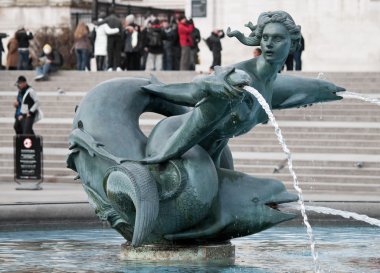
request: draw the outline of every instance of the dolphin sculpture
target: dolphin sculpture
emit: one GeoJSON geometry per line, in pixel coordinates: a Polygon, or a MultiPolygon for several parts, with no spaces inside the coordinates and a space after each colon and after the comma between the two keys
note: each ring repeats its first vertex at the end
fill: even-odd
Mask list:
{"type": "Polygon", "coordinates": [[[256,178],[234,170],[231,154],[227,145],[208,145],[207,138],[219,134],[219,128],[230,124],[223,117],[232,111],[226,107],[232,99],[231,108],[238,107],[244,96],[243,87],[249,83],[250,77],[244,71],[232,68],[217,68],[214,75],[196,79],[189,83],[166,85],[155,79],[133,78],[120,78],[104,82],[97,86],[84,97],[76,111],[69,140],[71,152],[67,160],[68,167],[76,171],[93,207],[100,219],[108,221],[133,247],[148,243],[169,244],[196,240],[201,242],[222,241],[255,233],[287,220],[293,219],[295,215],[279,211],[276,205],[295,201],[299,198],[295,194],[289,193],[279,180],[256,178]],[[139,116],[145,112],[155,112],[167,117],[157,124],[149,137],[144,135],[139,125],[139,116]],[[156,158],[152,155],[158,155],[172,135],[183,135],[190,130],[191,136],[184,142],[174,142],[174,151],[164,152],[164,158],[156,158]],[[214,120],[212,127],[197,123],[200,118],[214,120]],[[179,89],[188,96],[172,96],[179,89]],[[217,107],[209,110],[210,102],[218,102],[217,107]],[[188,128],[182,129],[183,124],[190,124],[188,128]]]}

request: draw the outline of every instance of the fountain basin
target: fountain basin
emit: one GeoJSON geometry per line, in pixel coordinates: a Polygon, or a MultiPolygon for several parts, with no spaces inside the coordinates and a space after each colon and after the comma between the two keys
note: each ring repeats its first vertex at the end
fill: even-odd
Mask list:
{"type": "Polygon", "coordinates": [[[164,262],[173,261],[200,262],[207,262],[209,261],[230,264],[234,262],[235,256],[235,246],[228,242],[220,244],[196,245],[144,245],[140,247],[133,247],[126,244],[122,244],[120,258],[123,260],[152,261],[166,261],[164,262]]]}

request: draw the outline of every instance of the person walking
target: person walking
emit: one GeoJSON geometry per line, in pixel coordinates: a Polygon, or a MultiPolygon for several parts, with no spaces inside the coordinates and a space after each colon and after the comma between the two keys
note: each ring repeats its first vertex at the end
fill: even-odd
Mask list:
{"type": "Polygon", "coordinates": [[[33,34],[28,30],[27,30],[23,27],[17,31],[15,36],[18,43],[18,60],[17,69],[20,70],[26,70],[30,69],[29,48],[29,41],[33,38],[33,34]]]}
{"type": "Polygon", "coordinates": [[[91,44],[89,37],[89,33],[87,25],[82,21],[80,21],[74,33],[74,44],[73,49],[75,49],[76,58],[77,62],[77,70],[82,71],[84,71],[86,67],[88,60],[90,56],[91,44]]]}
{"type": "Polygon", "coordinates": [[[33,126],[34,123],[41,119],[42,113],[39,108],[40,104],[36,92],[32,88],[32,87],[28,85],[26,78],[23,76],[19,76],[16,82],[17,86],[20,91],[20,95],[22,96],[21,103],[20,114],[17,118],[21,123],[22,130],[22,134],[34,135],[33,126]]]}

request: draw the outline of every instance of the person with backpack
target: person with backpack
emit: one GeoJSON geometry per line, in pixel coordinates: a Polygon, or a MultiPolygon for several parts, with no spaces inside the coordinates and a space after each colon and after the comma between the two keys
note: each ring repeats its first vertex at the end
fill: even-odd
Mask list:
{"type": "Polygon", "coordinates": [[[144,46],[144,50],[148,52],[147,62],[145,69],[147,71],[162,70],[163,54],[164,50],[164,46],[163,42],[166,38],[165,32],[162,28],[158,19],[156,19],[152,22],[150,27],[146,28],[144,38],[145,36],[144,46]]]}
{"type": "Polygon", "coordinates": [[[48,77],[49,73],[56,72],[63,64],[63,56],[56,50],[52,48],[49,44],[45,44],[40,55],[38,60],[39,62],[39,66],[37,66],[36,71],[37,76],[33,79],[36,81],[48,80],[48,77]]]}

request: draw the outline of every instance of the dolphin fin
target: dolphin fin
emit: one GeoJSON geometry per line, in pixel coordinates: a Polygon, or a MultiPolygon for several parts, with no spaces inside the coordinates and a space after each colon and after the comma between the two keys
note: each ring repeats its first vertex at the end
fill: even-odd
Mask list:
{"type": "Polygon", "coordinates": [[[293,95],[288,98],[277,107],[280,108],[287,108],[295,106],[300,106],[308,103],[306,99],[307,99],[308,95],[304,93],[298,93],[293,95]]]}
{"type": "Polygon", "coordinates": [[[158,79],[155,75],[151,74],[150,75],[150,82],[153,84],[164,84],[162,82],[158,80],[158,79]]]}

